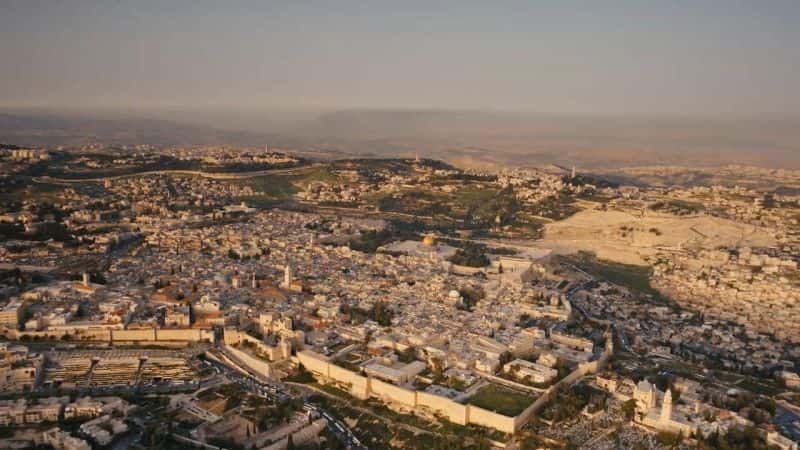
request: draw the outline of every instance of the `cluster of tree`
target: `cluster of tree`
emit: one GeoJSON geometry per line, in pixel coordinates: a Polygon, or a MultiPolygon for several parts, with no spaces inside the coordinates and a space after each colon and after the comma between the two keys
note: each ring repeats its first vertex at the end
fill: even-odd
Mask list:
{"type": "Polygon", "coordinates": [[[383,301],[379,301],[374,303],[370,311],[370,316],[372,320],[376,322],[382,326],[391,326],[391,321],[394,316],[394,311],[386,305],[383,301]]]}
{"type": "Polygon", "coordinates": [[[659,201],[654,203],[649,206],[649,210],[665,212],[676,215],[682,216],[695,214],[701,212],[704,208],[702,204],[680,200],[669,200],[667,201],[659,201]]]}
{"type": "Polygon", "coordinates": [[[716,407],[724,409],[728,409],[737,412],[747,409],[751,409],[755,408],[766,411],[771,414],[775,414],[776,406],[774,400],[764,397],[757,397],[754,393],[743,391],[739,391],[734,395],[725,395],[719,394],[715,395],[709,394],[706,395],[708,401],[716,407]]]}
{"type": "Polygon", "coordinates": [[[676,388],[674,384],[675,378],[669,375],[660,373],[655,376],[653,381],[657,388],[665,393],[668,388],[671,391],[673,402],[676,403],[680,401],[680,397],[681,393],[679,389],[676,388]]]}
{"type": "Polygon", "coordinates": [[[484,267],[488,265],[490,261],[486,253],[486,247],[478,244],[468,243],[461,248],[450,258],[450,262],[458,265],[472,267],[484,267]]]}
{"type": "Polygon", "coordinates": [[[297,371],[286,378],[289,381],[300,383],[308,384],[316,382],[316,380],[312,373],[306,369],[304,365],[300,364],[298,367],[297,371]]]}
{"type": "Polygon", "coordinates": [[[379,247],[385,245],[394,240],[394,235],[389,229],[385,229],[377,231],[370,230],[362,232],[360,236],[349,241],[349,247],[354,250],[360,251],[366,253],[375,253],[379,247]]]}
{"type": "Polygon", "coordinates": [[[663,446],[669,448],[677,447],[683,440],[683,435],[679,433],[678,434],[672,433],[665,431],[659,431],[656,436],[656,441],[663,446]]]}
{"type": "Polygon", "coordinates": [[[579,384],[566,392],[561,396],[557,402],[552,402],[542,413],[543,418],[557,422],[577,416],[586,406],[592,404],[598,407],[605,404],[606,398],[605,394],[584,384],[579,384]]]}
{"type": "Polygon", "coordinates": [[[208,444],[213,445],[217,447],[222,448],[229,450],[246,450],[244,446],[239,444],[235,441],[229,438],[217,436],[208,439],[208,444]]]}
{"type": "Polygon", "coordinates": [[[485,292],[479,285],[474,287],[463,287],[459,289],[459,293],[462,298],[462,304],[457,306],[468,311],[472,311],[475,305],[481,300],[485,298],[485,292]]]}
{"type": "Polygon", "coordinates": [[[697,448],[703,450],[742,450],[746,449],[751,450],[767,450],[771,448],[767,443],[763,435],[754,427],[748,426],[740,428],[734,428],[730,430],[725,434],[713,433],[707,437],[699,436],[697,448]]]}
{"type": "Polygon", "coordinates": [[[417,351],[415,347],[410,346],[406,349],[398,352],[398,360],[402,362],[407,363],[413,362],[416,358],[417,351]]]}
{"type": "Polygon", "coordinates": [[[517,214],[522,210],[522,204],[516,197],[514,193],[513,188],[509,186],[487,201],[469,208],[466,214],[464,222],[466,227],[471,228],[487,228],[499,225],[501,226],[513,224],[517,214]]]}
{"type": "Polygon", "coordinates": [[[234,250],[233,249],[229,249],[228,253],[228,257],[234,260],[239,260],[243,261],[250,260],[254,260],[258,258],[258,256],[253,256],[249,255],[241,256],[234,250]]]}
{"type": "Polygon", "coordinates": [[[153,282],[153,289],[158,290],[171,285],[170,281],[159,278],[153,282]]]}
{"type": "Polygon", "coordinates": [[[274,404],[263,403],[255,406],[254,417],[260,431],[265,431],[274,427],[291,419],[294,414],[302,408],[303,400],[298,398],[282,402],[278,402],[274,404]]]}
{"type": "Polygon", "coordinates": [[[634,417],[636,409],[636,399],[630,399],[622,404],[621,410],[625,416],[628,420],[632,420],[634,417]]]}
{"type": "MultiPolygon", "coordinates": [[[[92,283],[106,285],[107,284],[107,280],[102,272],[96,271],[89,271],[88,273],[89,277],[89,281],[92,283]]],[[[81,281],[83,274],[74,274],[69,277],[73,281],[81,281]]]]}
{"type": "Polygon", "coordinates": [[[75,239],[74,235],[60,222],[42,222],[36,226],[35,231],[31,232],[27,232],[22,225],[14,223],[0,223],[0,240],[12,240],[16,239],[43,242],[51,239],[60,242],[73,242],[75,239]]]}
{"type": "Polygon", "coordinates": [[[477,174],[460,172],[458,173],[452,174],[440,177],[441,179],[454,180],[465,181],[488,182],[497,182],[497,176],[488,174],[477,174]]]}
{"type": "Polygon", "coordinates": [[[15,268],[8,270],[0,271],[0,281],[2,284],[13,285],[19,287],[24,288],[30,284],[38,284],[48,282],[48,277],[37,272],[27,273],[22,272],[20,269],[15,267],[15,268]]]}
{"type": "Polygon", "coordinates": [[[360,236],[349,241],[349,247],[354,250],[360,251],[366,253],[375,253],[378,248],[391,242],[398,240],[419,240],[421,232],[425,231],[429,228],[423,223],[418,221],[392,221],[386,228],[377,231],[373,230],[367,230],[362,232],[360,236]]]}
{"type": "Polygon", "coordinates": [[[342,304],[339,309],[342,313],[350,316],[353,323],[362,323],[366,320],[372,320],[383,326],[390,326],[392,318],[394,317],[394,312],[384,301],[377,301],[369,310],[365,310],[358,307],[345,304],[342,304]]]}
{"type": "Polygon", "coordinates": [[[426,191],[412,191],[401,194],[389,195],[381,198],[378,202],[378,210],[384,212],[396,212],[421,216],[433,216],[447,210],[446,205],[436,196],[426,191]]]}

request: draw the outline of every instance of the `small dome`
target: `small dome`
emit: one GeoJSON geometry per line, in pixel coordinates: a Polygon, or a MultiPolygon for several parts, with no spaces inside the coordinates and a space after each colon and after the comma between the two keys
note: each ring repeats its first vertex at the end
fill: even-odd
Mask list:
{"type": "Polygon", "coordinates": [[[435,245],[436,242],[434,236],[430,235],[425,235],[422,241],[423,244],[427,246],[431,246],[435,245]]]}

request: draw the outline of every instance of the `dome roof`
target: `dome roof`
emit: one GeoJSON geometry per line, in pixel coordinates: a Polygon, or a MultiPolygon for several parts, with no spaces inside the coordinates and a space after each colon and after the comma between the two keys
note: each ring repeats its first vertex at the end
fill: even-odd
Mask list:
{"type": "Polygon", "coordinates": [[[649,392],[653,390],[653,388],[651,384],[646,380],[641,380],[637,385],[637,390],[645,392],[649,392]]]}

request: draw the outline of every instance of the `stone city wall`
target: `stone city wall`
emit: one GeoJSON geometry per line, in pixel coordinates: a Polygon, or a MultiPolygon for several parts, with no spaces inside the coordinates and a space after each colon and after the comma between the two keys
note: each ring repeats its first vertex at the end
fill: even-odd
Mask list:
{"type": "Polygon", "coordinates": [[[332,364],[327,358],[314,352],[305,350],[297,353],[297,358],[300,363],[309,370],[322,377],[322,381],[331,380],[337,383],[349,385],[351,394],[359,398],[375,397],[399,405],[408,409],[421,409],[445,418],[454,423],[463,425],[474,424],[498,430],[507,433],[512,434],[519,429],[518,422],[515,417],[509,417],[472,405],[465,405],[443,397],[400,387],[371,377],[365,377],[344,368],[332,364]]]}
{"type": "Polygon", "coordinates": [[[268,362],[252,356],[245,352],[228,345],[226,345],[225,350],[235,357],[237,361],[245,366],[252,371],[264,377],[269,377],[271,373],[271,369],[268,362]]]}
{"type": "Polygon", "coordinates": [[[39,339],[62,340],[66,342],[73,341],[133,342],[159,342],[172,341],[187,342],[214,341],[213,331],[198,329],[158,329],[152,328],[123,330],[119,329],[89,328],[89,329],[41,331],[25,331],[11,330],[5,334],[10,340],[39,339]]]}
{"type": "Polygon", "coordinates": [[[471,405],[467,405],[468,423],[495,429],[506,433],[513,434],[517,429],[515,423],[515,417],[510,417],[471,405]]]}

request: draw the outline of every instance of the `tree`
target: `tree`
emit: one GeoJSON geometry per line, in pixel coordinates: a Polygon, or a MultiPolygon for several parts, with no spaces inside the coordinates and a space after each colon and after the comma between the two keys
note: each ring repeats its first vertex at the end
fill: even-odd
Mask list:
{"type": "Polygon", "coordinates": [[[399,358],[401,362],[410,363],[416,359],[416,347],[410,346],[398,354],[399,358]]]}
{"type": "Polygon", "coordinates": [[[287,443],[286,450],[294,450],[296,449],[295,445],[293,441],[293,435],[291,434],[289,434],[287,438],[287,443]]]}
{"type": "Polygon", "coordinates": [[[377,301],[373,306],[371,312],[371,318],[376,322],[382,326],[390,326],[394,314],[392,310],[382,301],[377,301]]]}
{"type": "Polygon", "coordinates": [[[449,260],[454,264],[472,267],[484,267],[488,265],[490,261],[486,254],[486,247],[478,244],[468,243],[463,248],[458,250],[449,260]]]}
{"type": "Polygon", "coordinates": [[[510,352],[506,351],[500,355],[499,360],[501,365],[505,365],[513,360],[513,356],[510,352]]]}
{"type": "Polygon", "coordinates": [[[636,407],[636,400],[630,399],[623,403],[622,408],[621,406],[622,411],[625,415],[625,417],[629,420],[633,419],[635,413],[636,407]]]}
{"type": "Polygon", "coordinates": [[[656,434],[656,439],[659,444],[669,447],[673,447],[678,445],[683,439],[681,433],[677,434],[672,433],[665,431],[661,431],[656,434]]]}
{"type": "Polygon", "coordinates": [[[434,382],[438,383],[444,381],[444,365],[442,361],[438,358],[432,358],[431,361],[432,370],[434,382]]]}

